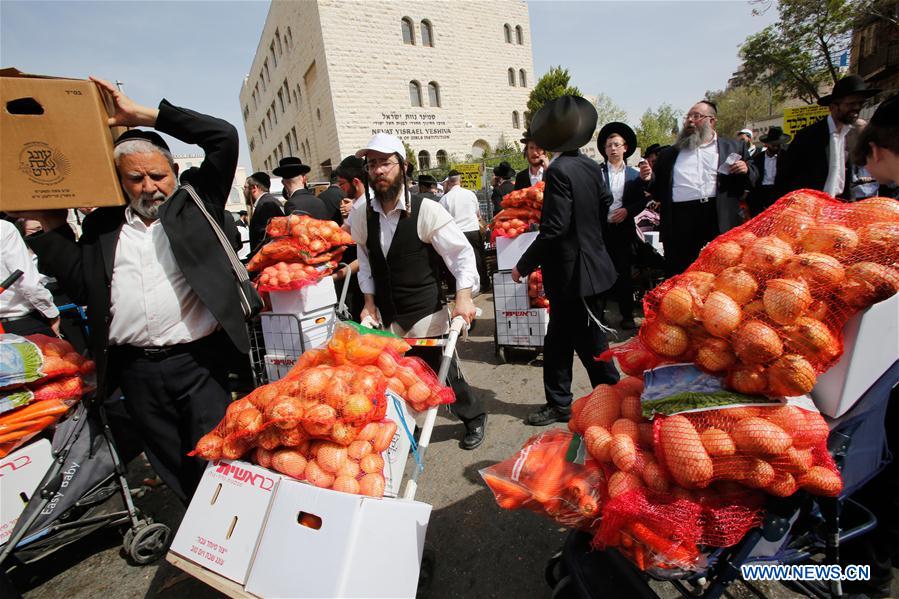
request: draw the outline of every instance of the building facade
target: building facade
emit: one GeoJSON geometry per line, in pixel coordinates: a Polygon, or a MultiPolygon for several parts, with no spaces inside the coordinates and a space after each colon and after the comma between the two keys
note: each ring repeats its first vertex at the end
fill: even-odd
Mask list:
{"type": "Polygon", "coordinates": [[[859,75],[872,87],[887,90],[899,89],[899,27],[895,26],[899,18],[899,1],[882,5],[883,17],[870,16],[853,30],[851,53],[850,71],[859,75]]]}
{"type": "Polygon", "coordinates": [[[396,135],[410,147],[421,168],[435,167],[481,153],[499,144],[518,140],[525,127],[526,103],[534,81],[528,8],[522,0],[507,0],[485,3],[469,1],[391,0],[375,3],[352,0],[308,0],[300,2],[272,1],[252,67],[241,88],[240,101],[253,169],[271,171],[283,156],[295,155],[312,167],[311,179],[325,179],[342,158],[361,148],[373,134],[382,131],[396,135]]]}
{"type": "MultiPolygon", "coordinates": [[[[230,212],[237,212],[248,209],[243,194],[243,186],[247,176],[245,167],[239,165],[235,171],[234,179],[226,203],[225,209],[230,212]]],[[[173,155],[174,161],[178,167],[179,174],[191,168],[198,167],[202,164],[205,156],[202,154],[173,155]]]]}

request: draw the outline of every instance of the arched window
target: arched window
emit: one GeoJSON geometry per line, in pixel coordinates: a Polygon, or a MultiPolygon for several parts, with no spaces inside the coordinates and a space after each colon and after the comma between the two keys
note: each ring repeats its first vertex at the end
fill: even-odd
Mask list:
{"type": "Polygon", "coordinates": [[[519,25],[515,27],[516,35],[516,40],[518,45],[522,45],[523,43],[523,31],[522,27],[519,25]]]}
{"type": "Polygon", "coordinates": [[[519,85],[522,87],[526,87],[527,85],[526,77],[526,73],[524,69],[520,69],[519,72],[519,85]]]}
{"type": "Polygon", "coordinates": [[[505,42],[511,44],[512,42],[512,30],[510,25],[505,23],[504,28],[505,42]]]}
{"type": "Polygon", "coordinates": [[[433,47],[433,29],[431,23],[427,20],[422,20],[420,25],[421,33],[421,40],[422,46],[429,47],[433,47]]]}
{"type": "Polygon", "coordinates": [[[437,151],[436,156],[438,166],[442,168],[447,166],[448,160],[448,156],[446,151],[441,149],[437,151]]]}
{"type": "Polygon", "coordinates": [[[413,22],[409,17],[404,17],[401,21],[401,25],[403,40],[404,44],[415,45],[414,32],[414,27],[413,22]]]}
{"type": "Polygon", "coordinates": [[[490,146],[486,141],[482,139],[477,139],[473,144],[471,150],[471,154],[474,159],[479,159],[486,153],[490,153],[490,146]]]}
{"type": "Polygon", "coordinates": [[[520,127],[520,119],[519,112],[517,111],[513,111],[512,116],[513,128],[515,129],[519,129],[520,127]]]}
{"type": "Polygon", "coordinates": [[[513,68],[509,68],[508,71],[508,80],[509,86],[515,87],[514,86],[516,85],[515,80],[515,72],[513,68]]]}
{"type": "Polygon", "coordinates": [[[418,153],[418,165],[419,171],[428,170],[431,168],[430,161],[430,154],[426,151],[423,150],[418,153]]]}
{"type": "Polygon", "coordinates": [[[433,81],[428,84],[429,103],[431,107],[441,107],[439,84],[433,81]]]}
{"type": "Polygon", "coordinates": [[[413,107],[422,107],[422,100],[421,87],[418,82],[413,80],[409,82],[410,105],[413,107]]]}

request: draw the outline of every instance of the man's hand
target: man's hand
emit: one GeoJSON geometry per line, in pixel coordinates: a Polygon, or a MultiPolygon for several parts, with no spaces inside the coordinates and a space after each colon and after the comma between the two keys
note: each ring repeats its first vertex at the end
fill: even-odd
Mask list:
{"type": "Polygon", "coordinates": [[[739,160],[731,165],[729,170],[730,174],[744,174],[748,172],[748,166],[746,162],[742,160],[739,160]]]}
{"type": "Polygon", "coordinates": [[[615,224],[623,222],[627,216],[627,210],[624,208],[619,208],[610,213],[609,218],[609,222],[615,224]]]}
{"type": "Polygon", "coordinates": [[[461,315],[470,326],[476,316],[477,309],[472,301],[470,289],[461,289],[456,292],[455,305],[452,314],[452,318],[461,315]]]}
{"type": "Polygon", "coordinates": [[[374,296],[366,293],[364,306],[360,314],[360,324],[367,326],[371,325],[365,325],[366,319],[377,326],[382,324],[378,315],[377,308],[374,301],[374,296]]]}
{"type": "Polygon", "coordinates": [[[639,166],[640,176],[643,181],[649,181],[652,176],[652,168],[647,161],[642,161],[639,166]]]}
{"type": "Polygon", "coordinates": [[[154,127],[158,114],[158,109],[149,108],[138,104],[129,98],[114,85],[104,80],[90,76],[89,79],[110,94],[113,100],[115,108],[115,114],[107,120],[110,127],[117,126],[133,127],[140,126],[154,127]]]}
{"type": "Polygon", "coordinates": [[[516,265],[512,270],[511,274],[512,278],[515,283],[520,283],[521,281],[521,274],[518,270],[516,265]]]}
{"type": "Polygon", "coordinates": [[[57,337],[61,337],[60,328],[60,317],[58,316],[49,320],[48,324],[50,328],[57,337]]]}
{"type": "Polygon", "coordinates": [[[544,170],[544,172],[549,165],[549,159],[545,153],[544,152],[541,156],[541,165],[544,170]]]}

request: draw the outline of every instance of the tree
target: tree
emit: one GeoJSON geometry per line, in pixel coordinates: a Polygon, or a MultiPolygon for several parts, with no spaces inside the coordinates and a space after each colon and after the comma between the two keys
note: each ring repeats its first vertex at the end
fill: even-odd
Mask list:
{"type": "Polygon", "coordinates": [[[783,101],[768,89],[757,87],[736,86],[725,90],[707,91],[705,97],[716,103],[718,108],[717,130],[723,137],[732,137],[750,122],[766,118],[773,114],[782,112],[783,101]]]}
{"type": "Polygon", "coordinates": [[[594,104],[598,114],[597,126],[600,128],[606,124],[617,121],[622,122],[626,122],[628,118],[627,112],[622,109],[606,94],[600,93],[596,97],[594,104]]]}
{"type": "Polygon", "coordinates": [[[555,67],[551,67],[549,71],[541,77],[532,90],[527,103],[528,112],[526,114],[526,119],[528,126],[530,121],[530,117],[538,111],[545,103],[564,95],[583,96],[577,87],[569,86],[570,76],[567,69],[563,69],[560,65],[555,67]]]}
{"type": "Polygon", "coordinates": [[[670,104],[664,103],[655,110],[647,109],[642,116],[639,125],[636,130],[638,146],[644,149],[655,143],[662,145],[670,144],[674,139],[678,128],[680,117],[680,111],[673,108],[670,104]]]}
{"type": "MultiPolygon", "coordinates": [[[[740,48],[740,56],[743,61],[742,71],[738,79],[739,84],[749,86],[762,84],[785,97],[797,97],[808,103],[813,103],[820,97],[819,86],[831,87],[840,78],[838,56],[848,50],[851,43],[851,33],[855,14],[862,2],[858,0],[780,0],[777,5],[779,20],[756,34],[749,36],[740,48]]],[[[754,11],[757,15],[771,8],[771,0],[754,0],[760,8],[754,11]]]]}
{"type": "Polygon", "coordinates": [[[408,143],[402,142],[404,147],[406,156],[406,162],[412,165],[414,171],[418,171],[417,159],[414,151],[408,143]]]}

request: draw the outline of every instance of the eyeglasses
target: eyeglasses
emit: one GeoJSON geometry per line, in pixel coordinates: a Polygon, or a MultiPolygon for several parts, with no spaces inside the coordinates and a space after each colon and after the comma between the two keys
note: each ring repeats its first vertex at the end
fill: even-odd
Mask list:
{"type": "Polygon", "coordinates": [[[697,121],[701,120],[705,118],[714,118],[713,115],[705,115],[698,113],[687,113],[684,118],[685,121],[697,121]]]}
{"type": "Polygon", "coordinates": [[[387,170],[391,170],[393,167],[398,165],[400,163],[398,161],[389,159],[371,159],[366,162],[366,167],[369,172],[375,171],[384,166],[387,170]]]}
{"type": "Polygon", "coordinates": [[[604,148],[608,150],[612,149],[616,149],[624,146],[626,144],[617,142],[613,142],[611,143],[607,143],[604,148]]]}

